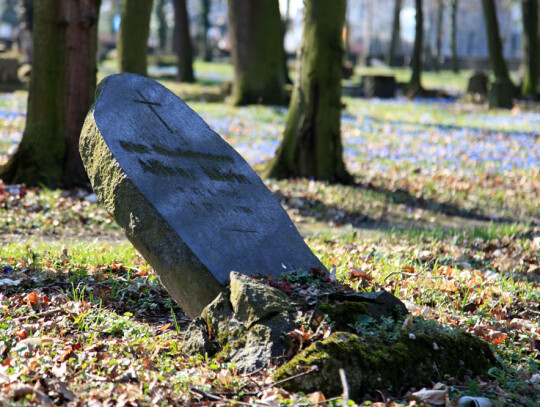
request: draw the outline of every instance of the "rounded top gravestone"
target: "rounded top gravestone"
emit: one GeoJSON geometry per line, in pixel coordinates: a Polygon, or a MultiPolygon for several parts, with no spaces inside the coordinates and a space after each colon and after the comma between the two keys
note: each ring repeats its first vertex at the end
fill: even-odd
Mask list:
{"type": "Polygon", "coordinates": [[[243,158],[204,122],[202,118],[170,91],[153,80],[133,74],[119,74],[106,77],[98,87],[95,102],[87,116],[80,138],[80,152],[94,190],[101,201],[131,241],[155,270],[164,286],[189,316],[194,317],[222,291],[232,270],[248,275],[269,274],[277,276],[284,272],[323,266],[307,246],[277,200],[243,158]]]}

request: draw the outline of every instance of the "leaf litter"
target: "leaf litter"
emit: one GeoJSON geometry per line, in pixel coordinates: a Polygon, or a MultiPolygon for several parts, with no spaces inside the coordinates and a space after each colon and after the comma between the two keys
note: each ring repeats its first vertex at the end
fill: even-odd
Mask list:
{"type": "MultiPolygon", "coordinates": [[[[359,291],[386,289],[405,302],[414,317],[430,318],[448,326],[464,329],[490,342],[501,364],[485,377],[459,382],[452,378],[429,389],[411,389],[410,396],[394,399],[374,393],[370,405],[422,405],[445,393],[445,404],[456,405],[461,398],[486,398],[496,405],[537,405],[540,391],[540,291],[537,284],[540,278],[538,136],[535,132],[540,116],[536,111],[487,112],[478,107],[455,104],[356,101],[348,98],[342,125],[347,164],[359,183],[354,187],[334,186],[312,180],[268,181],[268,185],[297,224],[329,225],[306,240],[338,280],[359,291]]],[[[273,386],[270,370],[249,377],[239,376],[232,365],[203,357],[187,358],[181,352],[182,333],[188,321],[161,286],[152,270],[133,249],[118,249],[117,228],[103,209],[84,191],[50,191],[33,187],[24,191],[1,184],[0,189],[0,226],[2,247],[0,255],[0,402],[39,405],[197,405],[256,404],[261,405],[339,403],[326,400],[323,394],[290,394],[273,386]],[[33,236],[56,241],[66,236],[95,242],[89,248],[48,246],[26,241],[33,236]],[[79,254],[85,251],[97,251],[94,257],[79,254]]],[[[235,109],[227,105],[196,105],[210,124],[257,169],[272,156],[284,125],[286,110],[258,107],[235,109]]],[[[20,138],[24,124],[24,103],[19,93],[0,100],[0,143],[4,162],[20,138]]],[[[317,320],[321,329],[313,331],[306,324],[288,334],[298,349],[329,333],[332,326],[317,320]]],[[[291,281],[275,281],[274,286],[310,299],[318,292],[291,281]]]]}

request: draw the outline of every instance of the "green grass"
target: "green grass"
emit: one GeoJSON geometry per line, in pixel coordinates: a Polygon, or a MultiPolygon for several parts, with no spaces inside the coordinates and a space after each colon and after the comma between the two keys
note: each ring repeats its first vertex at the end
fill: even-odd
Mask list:
{"type": "MultiPolygon", "coordinates": [[[[449,169],[452,162],[423,160],[414,163],[388,158],[375,158],[362,147],[399,149],[418,124],[428,129],[435,145],[451,145],[456,142],[430,123],[467,126],[496,131],[536,132],[534,121],[526,117],[529,111],[488,112],[481,106],[462,104],[441,105],[404,101],[371,101],[345,98],[346,114],[354,119],[341,124],[346,146],[355,146],[359,155],[347,158],[358,186],[342,186],[309,180],[267,181],[268,185],[297,224],[309,231],[305,239],[329,270],[334,269],[339,280],[357,290],[372,291],[385,289],[408,303],[413,314],[453,327],[462,328],[490,343],[501,363],[484,377],[458,381],[445,377],[452,404],[462,395],[486,396],[496,405],[538,406],[538,392],[528,380],[539,373],[540,293],[538,276],[540,264],[538,193],[538,168],[502,170],[460,158],[464,169],[449,169]],[[406,121],[389,132],[385,127],[388,121],[406,121]],[[362,127],[366,119],[377,119],[381,124],[362,127]],[[371,278],[354,277],[358,269],[371,278]],[[364,137],[364,144],[354,144],[354,138],[364,137]]],[[[67,404],[70,393],[48,383],[65,383],[77,403],[101,402],[111,404],[126,402],[136,405],[182,405],[203,397],[191,388],[218,394],[232,405],[235,400],[256,403],[259,391],[270,381],[271,370],[249,378],[237,375],[234,365],[202,356],[188,357],[182,353],[182,340],[188,321],[166,292],[151,267],[119,233],[119,229],[99,204],[90,203],[75,191],[37,189],[31,189],[24,198],[0,194],[0,405],[38,405],[44,394],[58,404],[67,404]],[[26,395],[15,397],[5,375],[14,383],[28,387],[26,395]],[[41,346],[24,346],[24,339],[47,338],[41,346]]],[[[235,147],[279,138],[286,119],[286,111],[263,106],[233,107],[225,103],[206,103],[211,94],[224,97],[220,85],[209,82],[187,85],[163,79],[163,83],[185,99],[235,147]]],[[[466,82],[467,73],[425,74],[425,85],[460,87],[466,82]]],[[[230,65],[197,62],[195,66],[201,75],[226,77],[233,73],[230,65]]],[[[277,401],[283,405],[306,405],[305,395],[280,393],[277,401]]],[[[407,397],[390,396],[397,405],[408,405],[407,397]]],[[[396,70],[400,80],[408,78],[408,70],[396,70]]],[[[514,155],[521,154],[518,144],[509,144],[514,155]]],[[[19,131],[24,123],[17,122],[12,125],[19,131]]]]}

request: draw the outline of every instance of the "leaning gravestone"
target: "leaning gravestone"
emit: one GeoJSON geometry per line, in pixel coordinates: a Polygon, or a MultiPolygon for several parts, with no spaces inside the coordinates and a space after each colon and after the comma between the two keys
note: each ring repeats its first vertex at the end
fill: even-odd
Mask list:
{"type": "Polygon", "coordinates": [[[97,88],[96,99],[87,116],[80,138],[80,152],[95,193],[137,249],[155,270],[164,286],[189,316],[196,317],[223,289],[232,270],[246,275],[269,274],[276,276],[288,271],[324,267],[305,243],[280,204],[242,157],[205,123],[203,119],[166,88],[150,79],[132,74],[120,74],[106,77],[97,88]]]}

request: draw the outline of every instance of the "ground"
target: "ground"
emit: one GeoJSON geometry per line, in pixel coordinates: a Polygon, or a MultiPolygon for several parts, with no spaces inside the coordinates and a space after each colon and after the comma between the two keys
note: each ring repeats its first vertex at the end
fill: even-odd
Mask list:
{"type": "MultiPolygon", "coordinates": [[[[401,98],[387,101],[345,98],[342,120],[345,161],[357,184],[345,187],[307,180],[267,181],[268,187],[274,192],[319,258],[340,280],[357,290],[388,290],[405,302],[413,314],[454,327],[460,327],[489,342],[502,365],[485,376],[458,380],[448,376],[443,384],[452,405],[463,395],[486,397],[495,405],[537,406],[540,382],[540,226],[540,139],[538,135],[540,112],[538,105],[520,104],[512,111],[488,111],[484,106],[443,99],[409,101],[401,98]]],[[[239,376],[232,365],[200,356],[188,358],[182,354],[182,336],[188,321],[160,285],[152,270],[128,243],[112,220],[86,191],[19,190],[2,187],[0,199],[0,405],[72,404],[175,405],[237,402],[306,405],[322,396],[289,393],[274,386],[271,371],[263,371],[251,377],[239,376]]],[[[164,80],[175,91],[183,95],[200,115],[259,171],[278,146],[286,118],[286,109],[258,106],[235,108],[223,103],[206,103],[200,99],[221,98],[221,81],[231,76],[227,66],[196,65],[202,84],[183,86],[164,80]]],[[[26,93],[0,94],[0,164],[19,140],[24,127],[26,93]]],[[[407,405],[414,388],[407,394],[372,394],[371,400],[407,405]]],[[[463,79],[444,72],[445,84],[463,84],[463,79]]],[[[368,400],[354,400],[367,406],[368,400]]]]}

